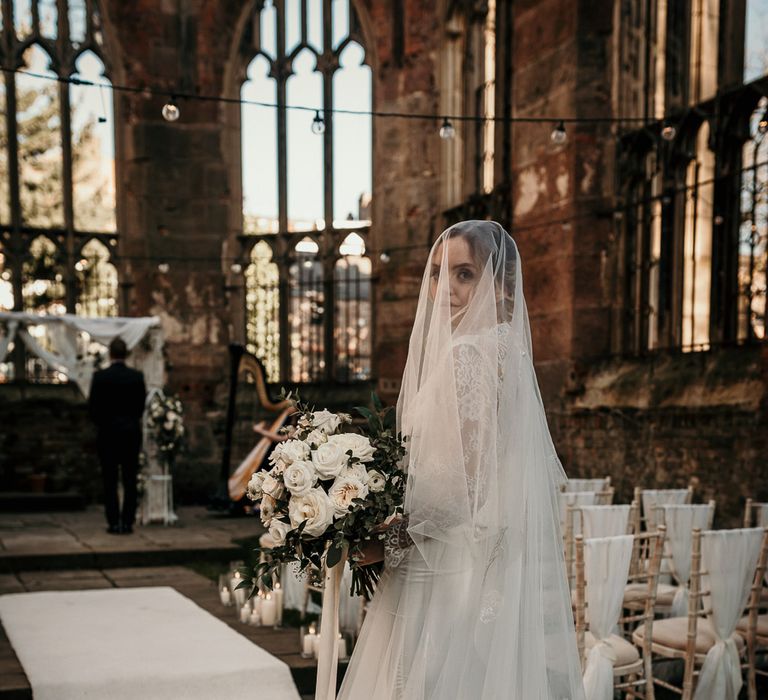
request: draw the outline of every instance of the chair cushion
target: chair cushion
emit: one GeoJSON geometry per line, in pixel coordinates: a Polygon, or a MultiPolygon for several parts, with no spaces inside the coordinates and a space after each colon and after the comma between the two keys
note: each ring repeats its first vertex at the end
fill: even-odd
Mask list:
{"type": "MultiPolygon", "coordinates": [[[[646,597],[647,591],[647,583],[636,583],[625,586],[624,602],[625,604],[642,601],[646,597]]],[[[677,589],[674,585],[659,583],[657,587],[656,604],[660,606],[671,606],[677,589]]]]}
{"type": "MultiPolygon", "coordinates": [[[[620,667],[629,665],[635,663],[641,658],[638,649],[631,643],[617,635],[611,634],[607,641],[618,657],[613,667],[620,667]]],[[[585,647],[588,652],[596,643],[593,635],[589,630],[585,634],[585,647]]]]}
{"type": "MultiPolygon", "coordinates": [[[[768,636],[768,614],[758,615],[757,624],[757,634],[760,636],[768,636]]],[[[743,616],[737,624],[737,630],[745,635],[748,631],[748,616],[743,616]]]]}
{"type": "MultiPolygon", "coordinates": [[[[687,645],[688,617],[675,617],[654,621],[652,631],[652,642],[684,652],[687,645]]],[[[715,643],[716,639],[711,622],[707,619],[698,619],[695,654],[706,654],[715,643]]],[[[638,645],[642,645],[644,640],[645,626],[641,625],[632,634],[633,641],[638,645]]],[[[740,635],[734,632],[731,637],[735,642],[740,655],[745,647],[745,641],[740,635]]]]}

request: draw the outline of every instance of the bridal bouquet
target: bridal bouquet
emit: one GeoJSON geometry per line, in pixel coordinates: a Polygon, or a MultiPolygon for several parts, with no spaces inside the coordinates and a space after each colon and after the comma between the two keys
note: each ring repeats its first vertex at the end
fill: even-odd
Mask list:
{"type": "MultiPolygon", "coordinates": [[[[401,467],[405,451],[403,440],[396,432],[392,408],[384,409],[375,393],[373,399],[374,411],[358,406],[357,411],[367,419],[368,427],[364,434],[339,431],[353,419],[347,414],[314,409],[294,398],[299,417],[293,438],[277,444],[269,458],[271,469],[254,472],[247,489],[248,498],[259,503],[261,518],[275,545],[265,551],[266,559],[255,567],[253,577],[245,580],[245,585],[260,584],[262,588],[272,588],[273,574],[285,563],[296,563],[302,573],[311,565],[320,568],[324,556],[327,568],[340,562],[345,551],[352,552],[364,543],[384,537],[377,528],[389,518],[402,512],[406,477],[401,467]]],[[[379,567],[374,565],[361,566],[352,560],[352,594],[370,597],[378,579],[379,567]]]]}

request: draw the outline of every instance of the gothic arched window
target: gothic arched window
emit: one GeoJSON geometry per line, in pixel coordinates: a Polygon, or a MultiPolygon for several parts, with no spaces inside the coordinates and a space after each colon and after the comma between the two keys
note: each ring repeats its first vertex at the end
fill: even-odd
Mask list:
{"type": "Polygon", "coordinates": [[[0,87],[0,237],[8,254],[4,269],[15,309],[41,313],[83,313],[100,316],[115,316],[117,309],[116,269],[109,261],[117,245],[115,210],[115,176],[113,98],[108,81],[98,0],[7,0],[2,3],[2,40],[0,44],[0,62],[5,70],[0,87]],[[77,80],[94,82],[100,87],[84,85],[77,80]],[[91,277],[91,260],[97,260],[91,277]]]}
{"type": "Polygon", "coordinates": [[[741,223],[739,229],[738,264],[738,340],[764,340],[766,336],[766,292],[767,282],[766,269],[768,261],[768,130],[766,112],[768,108],[768,98],[763,97],[760,101],[750,120],[750,137],[743,146],[740,208],[741,212],[741,223]]]}
{"type": "MultiPolygon", "coordinates": [[[[256,1],[241,44],[243,71],[241,122],[244,268],[246,345],[266,365],[269,380],[301,382],[366,380],[371,376],[370,352],[366,349],[372,321],[369,293],[361,284],[347,287],[344,246],[353,233],[364,244],[370,230],[372,174],[372,117],[332,110],[369,111],[372,105],[372,79],[358,17],[351,0],[288,0],[284,2],[256,1]],[[347,324],[347,313],[364,320],[353,328],[347,324]]],[[[370,276],[370,259],[351,273],[370,276]]]]}
{"type": "Polygon", "coordinates": [[[715,155],[709,146],[710,128],[708,122],[704,122],[699,129],[695,141],[695,157],[688,165],[686,176],[685,224],[683,242],[682,328],[681,340],[683,349],[708,349],[710,341],[710,312],[712,276],[713,213],[715,174],[715,155]]]}

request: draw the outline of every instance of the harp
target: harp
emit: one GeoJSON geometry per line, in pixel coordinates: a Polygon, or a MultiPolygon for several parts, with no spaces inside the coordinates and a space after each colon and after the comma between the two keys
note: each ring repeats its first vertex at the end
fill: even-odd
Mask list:
{"type": "Polygon", "coordinates": [[[222,457],[221,480],[222,491],[226,490],[230,502],[240,501],[245,494],[247,485],[253,473],[261,467],[273,442],[267,437],[258,438],[252,430],[253,418],[257,415],[267,418],[267,427],[273,433],[284,425],[295,410],[291,400],[273,401],[268,393],[265,368],[257,357],[247,352],[242,345],[231,344],[230,349],[230,387],[227,412],[225,443],[222,457]],[[244,416],[245,410],[239,411],[238,394],[245,394],[255,411],[250,411],[244,416]],[[230,474],[233,453],[238,456],[245,453],[234,472],[230,474]],[[238,424],[246,435],[235,441],[235,429],[238,424]],[[250,391],[244,392],[246,386],[250,391]]]}

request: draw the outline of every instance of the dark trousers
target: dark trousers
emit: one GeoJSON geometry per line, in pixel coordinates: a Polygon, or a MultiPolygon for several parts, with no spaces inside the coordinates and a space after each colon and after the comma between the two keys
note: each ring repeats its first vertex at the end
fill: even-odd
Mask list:
{"type": "Polygon", "coordinates": [[[119,526],[128,527],[134,524],[137,502],[137,480],[141,434],[138,430],[102,430],[98,438],[98,452],[102,470],[106,518],[109,525],[115,527],[119,526]],[[121,475],[123,486],[123,502],[121,511],[118,498],[118,480],[121,475]]]}

